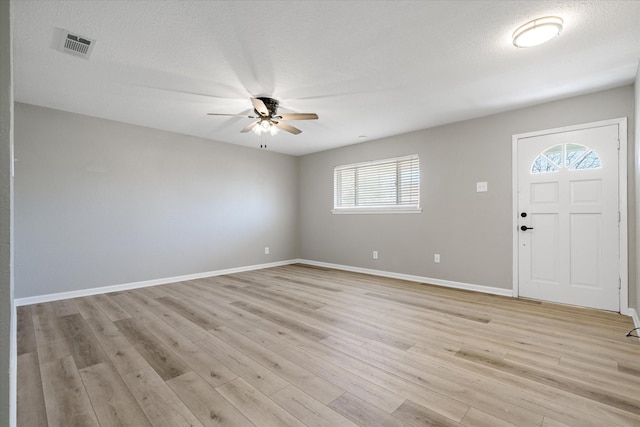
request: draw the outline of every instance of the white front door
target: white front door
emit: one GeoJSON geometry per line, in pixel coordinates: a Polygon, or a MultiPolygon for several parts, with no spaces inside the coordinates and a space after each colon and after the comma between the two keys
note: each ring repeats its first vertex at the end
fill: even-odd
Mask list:
{"type": "Polygon", "coordinates": [[[610,125],[518,138],[517,149],[518,281],[519,296],[615,311],[620,311],[619,283],[620,278],[619,265],[619,125],[610,125]]]}

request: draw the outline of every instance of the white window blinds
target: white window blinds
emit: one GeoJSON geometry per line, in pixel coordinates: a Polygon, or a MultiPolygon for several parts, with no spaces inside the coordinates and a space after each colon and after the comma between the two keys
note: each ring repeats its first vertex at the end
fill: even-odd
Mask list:
{"type": "Polygon", "coordinates": [[[334,213],[349,213],[360,212],[365,213],[392,212],[419,212],[420,178],[419,155],[411,155],[402,157],[362,163],[339,166],[334,169],[334,213]]]}

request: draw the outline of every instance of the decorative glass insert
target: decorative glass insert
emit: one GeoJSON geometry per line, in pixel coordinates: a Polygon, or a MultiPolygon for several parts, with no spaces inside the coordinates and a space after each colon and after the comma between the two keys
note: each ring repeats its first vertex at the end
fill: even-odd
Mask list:
{"type": "Polygon", "coordinates": [[[561,167],[562,163],[563,153],[563,145],[557,145],[549,148],[542,153],[545,157],[556,165],[561,167]]]}
{"type": "Polygon", "coordinates": [[[545,157],[540,154],[535,160],[532,167],[531,173],[540,173],[555,172],[559,170],[559,167],[545,157]]]}
{"type": "Polygon", "coordinates": [[[543,152],[537,156],[532,165],[531,170],[532,174],[556,172],[562,168],[566,168],[571,171],[574,170],[580,170],[602,168],[599,156],[594,151],[583,145],[574,143],[568,143],[555,145],[548,148],[543,152]]]}
{"type": "Polygon", "coordinates": [[[573,163],[576,160],[583,156],[583,155],[588,149],[584,145],[576,144],[565,144],[565,166],[567,167],[573,163]]]}
{"type": "Polygon", "coordinates": [[[601,167],[600,159],[595,152],[589,151],[586,155],[581,157],[578,161],[574,162],[569,168],[569,170],[593,169],[601,167]]]}

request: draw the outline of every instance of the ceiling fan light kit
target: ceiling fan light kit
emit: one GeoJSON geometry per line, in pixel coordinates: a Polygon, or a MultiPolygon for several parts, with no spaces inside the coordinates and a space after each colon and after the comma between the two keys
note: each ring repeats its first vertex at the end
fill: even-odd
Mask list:
{"type": "Polygon", "coordinates": [[[265,119],[260,119],[259,124],[255,126],[253,126],[252,130],[256,135],[260,135],[264,133],[268,133],[274,137],[279,131],[279,130],[275,123],[269,120],[265,119]]]}
{"type": "Polygon", "coordinates": [[[513,45],[517,47],[523,48],[536,46],[544,43],[560,35],[564,23],[562,18],[554,16],[547,16],[530,21],[516,29],[512,36],[513,45]]]}
{"type": "Polygon", "coordinates": [[[221,113],[208,113],[208,115],[219,116],[236,116],[245,117],[258,120],[249,124],[239,132],[244,133],[252,131],[257,135],[261,135],[265,133],[275,136],[280,130],[284,130],[295,135],[300,134],[301,130],[284,122],[290,120],[314,120],[318,119],[318,115],[314,113],[292,113],[278,114],[277,110],[279,106],[279,102],[275,99],[266,97],[251,98],[256,116],[221,113]]]}

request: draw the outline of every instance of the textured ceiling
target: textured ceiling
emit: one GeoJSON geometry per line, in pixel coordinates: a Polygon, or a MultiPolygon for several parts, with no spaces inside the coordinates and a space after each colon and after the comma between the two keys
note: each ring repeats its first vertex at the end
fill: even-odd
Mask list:
{"type": "Polygon", "coordinates": [[[252,147],[267,141],[270,150],[299,155],[351,144],[374,139],[632,83],[640,56],[640,1],[130,1],[21,1],[14,1],[14,82],[17,101],[252,147]],[[291,122],[304,132],[296,137],[281,131],[276,137],[238,133],[251,120],[237,117],[210,117],[206,112],[251,114],[250,96],[273,96],[281,101],[280,112],[318,113],[320,120],[291,122]],[[511,45],[511,34],[522,23],[546,15],[561,15],[566,25],[562,35],[544,46],[519,50],[511,45]],[[60,28],[97,40],[89,61],[62,53],[55,48],[60,28]]]}

